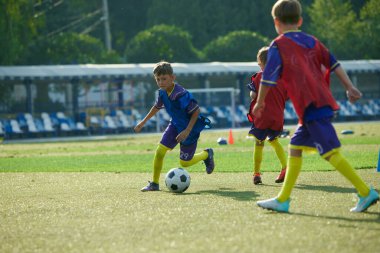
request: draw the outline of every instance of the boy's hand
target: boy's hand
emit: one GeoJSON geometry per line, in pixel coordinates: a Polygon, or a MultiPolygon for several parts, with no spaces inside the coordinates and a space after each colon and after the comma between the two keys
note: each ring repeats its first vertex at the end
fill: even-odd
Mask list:
{"type": "Polygon", "coordinates": [[[352,88],[351,88],[346,91],[346,95],[347,95],[349,101],[352,103],[356,102],[356,101],[362,97],[362,94],[356,87],[352,86],[352,88]]]}
{"type": "Polygon", "coordinates": [[[140,132],[144,125],[144,123],[143,122],[139,122],[134,128],[134,130],[136,133],[140,132]]]}
{"type": "Polygon", "coordinates": [[[178,143],[182,142],[182,141],[186,140],[190,133],[190,130],[186,129],[184,130],[179,134],[177,135],[176,139],[178,143]]]}
{"type": "Polygon", "coordinates": [[[259,105],[261,104],[256,103],[254,107],[252,112],[255,117],[260,118],[265,105],[263,104],[259,105]]]}

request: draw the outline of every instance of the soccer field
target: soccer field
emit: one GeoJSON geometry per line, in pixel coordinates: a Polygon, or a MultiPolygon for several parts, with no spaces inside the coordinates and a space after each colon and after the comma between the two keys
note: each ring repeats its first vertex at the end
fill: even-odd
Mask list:
{"type": "MultiPolygon", "coordinates": [[[[233,130],[235,145],[218,146],[215,140],[219,137],[228,137],[228,130],[203,132],[198,149],[213,147],[215,151],[216,167],[214,174],[207,175],[201,163],[188,169],[192,179],[190,187],[184,194],[173,194],[168,192],[163,181],[165,172],[178,165],[178,147],[167,155],[161,180],[162,191],[143,193],[139,191],[151,178],[151,168],[154,151],[160,135],[136,135],[116,137],[112,140],[50,143],[0,145],[0,182],[1,186],[0,211],[0,252],[380,252],[380,204],[373,206],[366,213],[353,214],[348,210],[356,204],[355,189],[326,162],[316,155],[305,155],[303,169],[292,195],[290,214],[281,214],[259,209],[255,201],[275,196],[282,186],[274,183],[279,167],[273,150],[266,144],[263,165],[263,185],[254,186],[251,181],[253,141],[245,137],[248,130],[233,130]]],[[[337,132],[345,129],[354,130],[354,135],[339,135],[343,145],[342,151],[364,179],[376,188],[380,188],[380,174],[376,170],[380,140],[380,122],[336,124],[337,132]]],[[[280,140],[285,149],[290,140],[285,138],[280,140]]]]}

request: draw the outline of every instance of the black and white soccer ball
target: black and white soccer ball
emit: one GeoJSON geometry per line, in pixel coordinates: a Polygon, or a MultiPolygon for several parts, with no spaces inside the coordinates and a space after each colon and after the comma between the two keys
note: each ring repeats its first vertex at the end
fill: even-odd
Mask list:
{"type": "Polygon", "coordinates": [[[190,183],[191,179],[189,174],[185,169],[181,168],[174,168],[170,170],[169,170],[165,178],[165,183],[167,187],[171,192],[180,193],[181,193],[187,190],[190,185],[190,183]]]}

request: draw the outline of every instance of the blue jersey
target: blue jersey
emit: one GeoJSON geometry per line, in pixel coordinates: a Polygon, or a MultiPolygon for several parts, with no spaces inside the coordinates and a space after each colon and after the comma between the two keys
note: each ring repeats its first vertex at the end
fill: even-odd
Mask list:
{"type": "MultiPolygon", "coordinates": [[[[198,109],[199,107],[196,100],[193,97],[188,91],[178,84],[175,85],[171,93],[169,94],[164,90],[159,89],[159,95],[155,103],[155,107],[159,109],[165,108],[167,112],[171,117],[171,122],[176,128],[178,132],[182,132],[189,124],[192,113],[198,109]]],[[[191,132],[194,133],[200,133],[205,127],[205,122],[203,117],[199,116],[197,121],[194,126],[191,132]]]]}

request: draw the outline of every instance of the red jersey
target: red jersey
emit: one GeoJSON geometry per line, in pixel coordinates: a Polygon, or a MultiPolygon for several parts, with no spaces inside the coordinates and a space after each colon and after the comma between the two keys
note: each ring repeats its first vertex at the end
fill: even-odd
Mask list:
{"type": "MultiPolygon", "coordinates": [[[[287,97],[287,92],[282,84],[279,84],[274,87],[270,89],[264,101],[265,105],[264,110],[260,118],[254,117],[252,113],[253,108],[257,101],[257,97],[251,102],[250,107],[249,114],[256,128],[261,129],[271,129],[276,131],[280,131],[283,129],[284,121],[284,114],[285,104],[287,97]]],[[[258,94],[261,78],[262,76],[262,72],[259,72],[251,77],[251,82],[255,85],[256,93],[258,94]]]]}
{"type": "Polygon", "coordinates": [[[282,74],[278,82],[285,86],[289,96],[293,104],[301,124],[302,122],[305,109],[312,104],[317,108],[325,106],[330,106],[334,110],[338,110],[339,108],[333,96],[321,67],[322,66],[329,66],[329,52],[317,39],[314,48],[306,48],[299,45],[295,42],[283,35],[279,35],[275,40],[278,47],[282,62],[282,74]]]}

